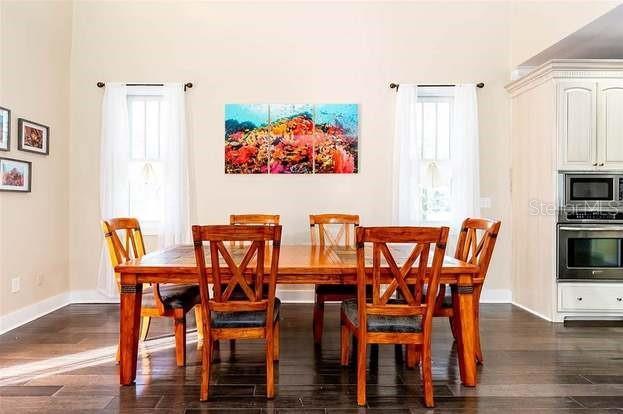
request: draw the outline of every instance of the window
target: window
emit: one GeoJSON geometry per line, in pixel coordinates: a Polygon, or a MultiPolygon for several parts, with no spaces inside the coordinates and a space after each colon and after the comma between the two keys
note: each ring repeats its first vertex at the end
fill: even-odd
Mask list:
{"type": "Polygon", "coordinates": [[[130,156],[128,169],[129,215],[139,219],[142,225],[142,230],[147,234],[157,234],[161,225],[163,214],[163,163],[161,151],[163,137],[161,132],[166,131],[161,109],[163,99],[162,95],[134,95],[128,94],[128,111],[130,138],[130,156]]]}
{"type": "Polygon", "coordinates": [[[417,139],[422,162],[420,169],[421,213],[423,222],[447,222],[452,218],[451,207],[452,169],[450,159],[451,150],[450,141],[452,120],[453,88],[419,88],[418,92],[417,115],[417,139]]]}

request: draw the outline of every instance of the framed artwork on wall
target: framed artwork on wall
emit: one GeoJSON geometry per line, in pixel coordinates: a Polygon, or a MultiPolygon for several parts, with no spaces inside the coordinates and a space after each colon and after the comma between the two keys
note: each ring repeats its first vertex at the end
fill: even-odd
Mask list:
{"type": "Polygon", "coordinates": [[[18,118],[18,149],[22,151],[30,152],[47,155],[49,154],[49,127],[38,123],[21,118],[18,118]]]}
{"type": "Polygon", "coordinates": [[[227,104],[225,108],[225,174],[350,174],[358,172],[359,113],[357,104],[227,104]]]}
{"type": "Polygon", "coordinates": [[[10,138],[11,116],[11,111],[6,108],[0,107],[0,151],[10,151],[10,138]]]}
{"type": "Polygon", "coordinates": [[[23,192],[31,192],[32,172],[32,166],[31,162],[20,160],[0,157],[0,191],[23,192]]]}

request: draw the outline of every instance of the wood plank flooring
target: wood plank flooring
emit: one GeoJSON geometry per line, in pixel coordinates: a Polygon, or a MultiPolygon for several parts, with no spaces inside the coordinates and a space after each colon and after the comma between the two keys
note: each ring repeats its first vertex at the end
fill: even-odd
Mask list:
{"type": "Polygon", "coordinates": [[[172,326],[167,319],[154,319],[150,333],[152,339],[141,345],[136,386],[122,387],[118,386],[118,368],[113,359],[118,335],[118,305],[70,305],[0,337],[0,413],[258,413],[262,412],[297,413],[500,413],[559,413],[582,414],[623,413],[623,328],[564,327],[559,324],[550,324],[510,305],[485,305],[481,307],[485,365],[479,368],[479,387],[467,388],[460,385],[455,349],[446,319],[436,320],[433,344],[433,368],[436,410],[423,409],[420,373],[404,367],[392,345],[370,350],[367,410],[357,410],[354,366],[342,369],[339,365],[338,305],[329,305],[325,313],[325,333],[321,351],[313,347],[311,319],[312,305],[286,304],[282,310],[282,341],[281,360],[278,365],[277,396],[272,402],[265,399],[265,373],[263,346],[259,342],[239,341],[233,355],[225,341],[221,345],[221,361],[214,366],[210,403],[199,403],[200,356],[197,352],[196,334],[189,335],[187,368],[176,368],[172,338],[165,336],[172,333],[172,326]]]}

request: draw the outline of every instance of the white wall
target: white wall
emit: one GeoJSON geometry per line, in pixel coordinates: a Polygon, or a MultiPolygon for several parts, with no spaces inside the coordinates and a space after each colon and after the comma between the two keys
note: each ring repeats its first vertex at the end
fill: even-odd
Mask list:
{"type": "MultiPolygon", "coordinates": [[[[358,212],[366,225],[391,223],[391,167],[394,92],[388,88],[389,81],[430,83],[485,82],[486,87],[479,91],[480,104],[482,196],[492,197],[492,207],[482,213],[509,222],[509,152],[507,98],[503,86],[507,80],[509,56],[509,6],[501,3],[453,3],[450,14],[447,4],[437,3],[284,3],[227,3],[79,2],[75,3],[72,66],[71,225],[71,289],[94,289],[101,237],[98,227],[98,166],[100,111],[102,91],[95,86],[96,81],[191,81],[196,85],[187,95],[192,114],[193,223],[224,222],[231,212],[272,212],[282,214],[285,242],[308,242],[307,214],[315,212],[358,212]],[[340,176],[226,176],[223,172],[223,104],[239,102],[352,102],[360,104],[360,174],[340,176]]],[[[487,287],[497,289],[510,289],[510,241],[503,226],[487,287]]]]}
{"type": "Polygon", "coordinates": [[[46,2],[1,1],[0,5],[1,35],[0,105],[12,110],[11,152],[0,152],[0,156],[27,160],[33,163],[32,192],[27,194],[0,192],[0,316],[66,291],[69,287],[69,235],[69,160],[68,156],[69,134],[69,89],[72,4],[68,3],[46,2]],[[46,156],[17,151],[17,117],[23,117],[50,126],[50,155],[46,156]],[[10,293],[10,278],[21,277],[21,292],[10,293]],[[41,286],[35,283],[37,275],[42,277],[41,286]]]}

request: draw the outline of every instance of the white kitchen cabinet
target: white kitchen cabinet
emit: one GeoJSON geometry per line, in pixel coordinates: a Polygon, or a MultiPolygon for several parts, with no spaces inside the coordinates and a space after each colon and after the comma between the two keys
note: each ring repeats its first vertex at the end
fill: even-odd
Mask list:
{"type": "Polygon", "coordinates": [[[559,321],[566,316],[586,315],[591,317],[623,315],[623,282],[591,283],[556,283],[557,263],[556,215],[539,208],[536,214],[528,213],[528,206],[557,206],[560,198],[559,173],[563,171],[594,171],[623,170],[623,60],[552,60],[536,68],[531,72],[506,86],[511,98],[511,190],[512,286],[514,303],[546,319],[559,321]]]}
{"type": "Polygon", "coordinates": [[[623,285],[612,283],[559,283],[559,312],[623,312],[623,285]]]}
{"type": "Polygon", "coordinates": [[[597,127],[597,160],[599,169],[623,169],[623,81],[598,82],[597,127]]]}
{"type": "Polygon", "coordinates": [[[558,85],[558,123],[559,145],[559,168],[567,170],[593,170],[597,165],[597,142],[596,138],[597,124],[596,120],[597,104],[597,85],[593,82],[581,81],[577,82],[563,82],[558,85]]]}

